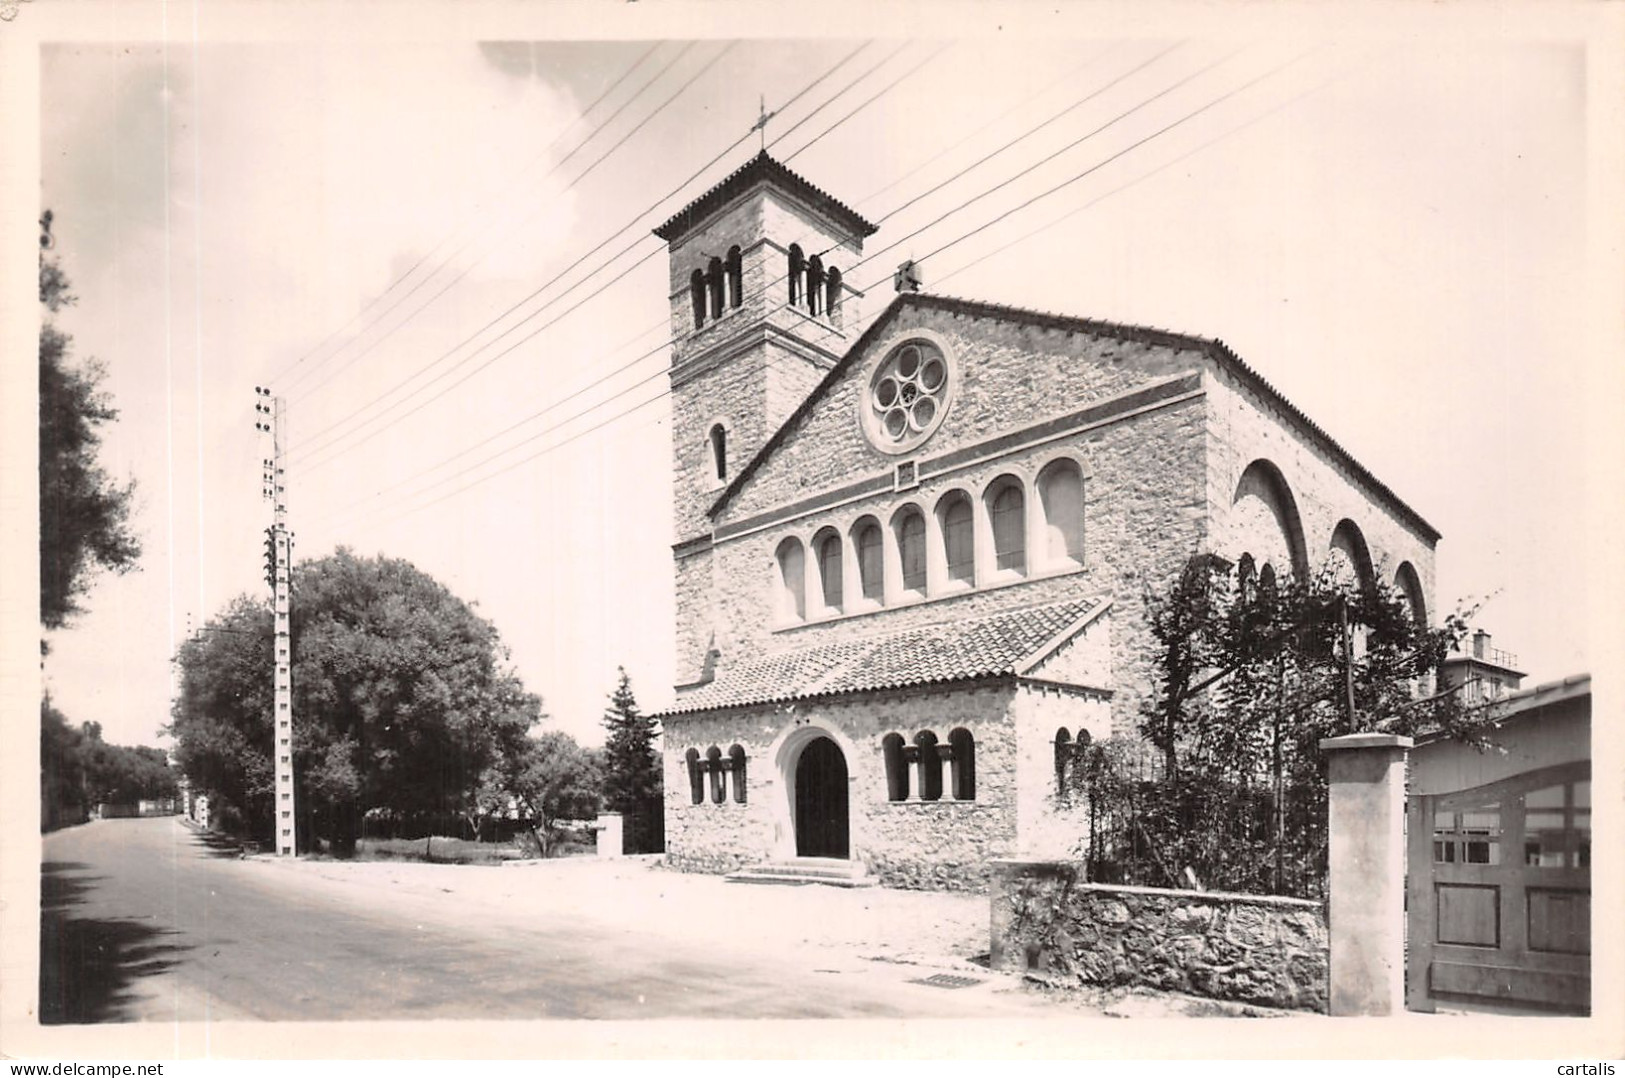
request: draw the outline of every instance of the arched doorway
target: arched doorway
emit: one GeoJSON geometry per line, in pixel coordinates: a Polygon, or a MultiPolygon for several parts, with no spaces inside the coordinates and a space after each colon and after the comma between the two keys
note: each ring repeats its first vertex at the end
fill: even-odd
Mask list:
{"type": "Polygon", "coordinates": [[[827,737],[819,737],[806,744],[796,763],[794,781],[796,850],[797,856],[814,857],[849,858],[850,854],[849,836],[848,773],[844,755],[834,741],[827,737]]]}

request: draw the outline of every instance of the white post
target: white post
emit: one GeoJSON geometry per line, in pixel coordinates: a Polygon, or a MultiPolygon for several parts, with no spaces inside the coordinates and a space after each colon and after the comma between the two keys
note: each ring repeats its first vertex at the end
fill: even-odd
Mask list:
{"type": "Polygon", "coordinates": [[[1328,813],[1329,851],[1328,895],[1329,961],[1329,1013],[1334,1016],[1379,1016],[1401,1012],[1404,998],[1404,795],[1405,761],[1412,739],[1393,734],[1363,733],[1321,740],[1320,747],[1327,754],[1329,791],[1328,813]]]}

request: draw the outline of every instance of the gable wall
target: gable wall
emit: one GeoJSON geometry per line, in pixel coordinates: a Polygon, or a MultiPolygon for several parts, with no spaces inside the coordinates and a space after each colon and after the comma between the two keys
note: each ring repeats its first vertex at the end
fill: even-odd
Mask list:
{"type": "MultiPolygon", "coordinates": [[[[855,379],[849,376],[814,411],[806,424],[769,459],[719,519],[716,559],[718,640],[724,664],[771,652],[1079,596],[1114,597],[1111,676],[1114,722],[1125,731],[1133,729],[1144,687],[1152,684],[1141,579],[1170,579],[1203,542],[1206,486],[1204,407],[1200,396],[1186,398],[939,476],[927,475],[917,489],[894,494],[888,481],[894,459],[873,450],[857,426],[855,379]],[[1061,454],[1083,462],[1085,474],[1084,566],[963,594],[788,628],[778,625],[776,547],[787,534],[809,544],[817,529],[832,524],[847,536],[860,516],[871,512],[884,523],[907,501],[928,512],[948,489],[965,489],[975,498],[998,476],[1011,473],[1030,481],[1043,465],[1061,454]],[[815,510],[747,534],[727,536],[727,526],[869,477],[886,487],[847,504],[815,510]]],[[[1166,349],[932,312],[903,311],[909,325],[925,325],[946,337],[957,351],[962,389],[943,425],[916,455],[925,460],[1196,368],[1192,356],[1166,349]]],[[[856,364],[855,378],[867,379],[863,364],[856,364]]],[[[857,573],[850,551],[844,570],[857,573]]]]}
{"type": "Polygon", "coordinates": [[[1254,541],[1231,510],[1238,483],[1249,464],[1263,457],[1278,466],[1294,498],[1301,521],[1310,571],[1317,571],[1324,563],[1335,527],[1345,517],[1356,524],[1365,538],[1378,581],[1391,586],[1400,563],[1410,561],[1417,571],[1431,624],[1439,623],[1435,594],[1435,554],[1433,544],[1389,502],[1261,396],[1224,371],[1213,368],[1208,375],[1209,498],[1213,517],[1213,551],[1232,558],[1249,549],[1254,541]]]}
{"type": "Polygon", "coordinates": [[[844,485],[856,476],[889,473],[896,460],[938,455],[1085,405],[1200,366],[1198,354],[1148,344],[1096,337],[960,313],[910,307],[904,304],[834,387],[784,440],[717,517],[718,525],[747,518],[811,493],[844,485]],[[919,326],[944,336],[957,358],[959,385],[949,413],[935,433],[917,452],[897,457],[882,453],[867,441],[858,426],[858,405],[867,388],[870,360],[885,353],[892,342],[919,326]]]}

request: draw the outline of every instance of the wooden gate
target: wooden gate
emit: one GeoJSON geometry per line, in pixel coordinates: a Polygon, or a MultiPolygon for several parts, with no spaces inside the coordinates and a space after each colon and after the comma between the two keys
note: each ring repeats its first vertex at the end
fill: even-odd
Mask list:
{"type": "Polygon", "coordinates": [[[1466,790],[1410,797],[1407,812],[1407,1006],[1416,1011],[1454,1003],[1564,1013],[1590,1013],[1590,761],[1541,768],[1466,790]]]}

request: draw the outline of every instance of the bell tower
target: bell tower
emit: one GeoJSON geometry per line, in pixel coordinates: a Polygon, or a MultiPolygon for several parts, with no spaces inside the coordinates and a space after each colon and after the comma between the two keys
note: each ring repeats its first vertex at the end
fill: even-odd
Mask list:
{"type": "Polygon", "coordinates": [[[762,151],[653,232],[668,244],[673,348],[671,368],[675,547],[677,579],[677,664],[679,687],[709,679],[719,653],[725,662],[729,632],[719,619],[710,551],[713,526],[708,512],[730,483],[851,345],[860,295],[842,276],[861,256],[863,241],[876,227],[762,151]]]}

